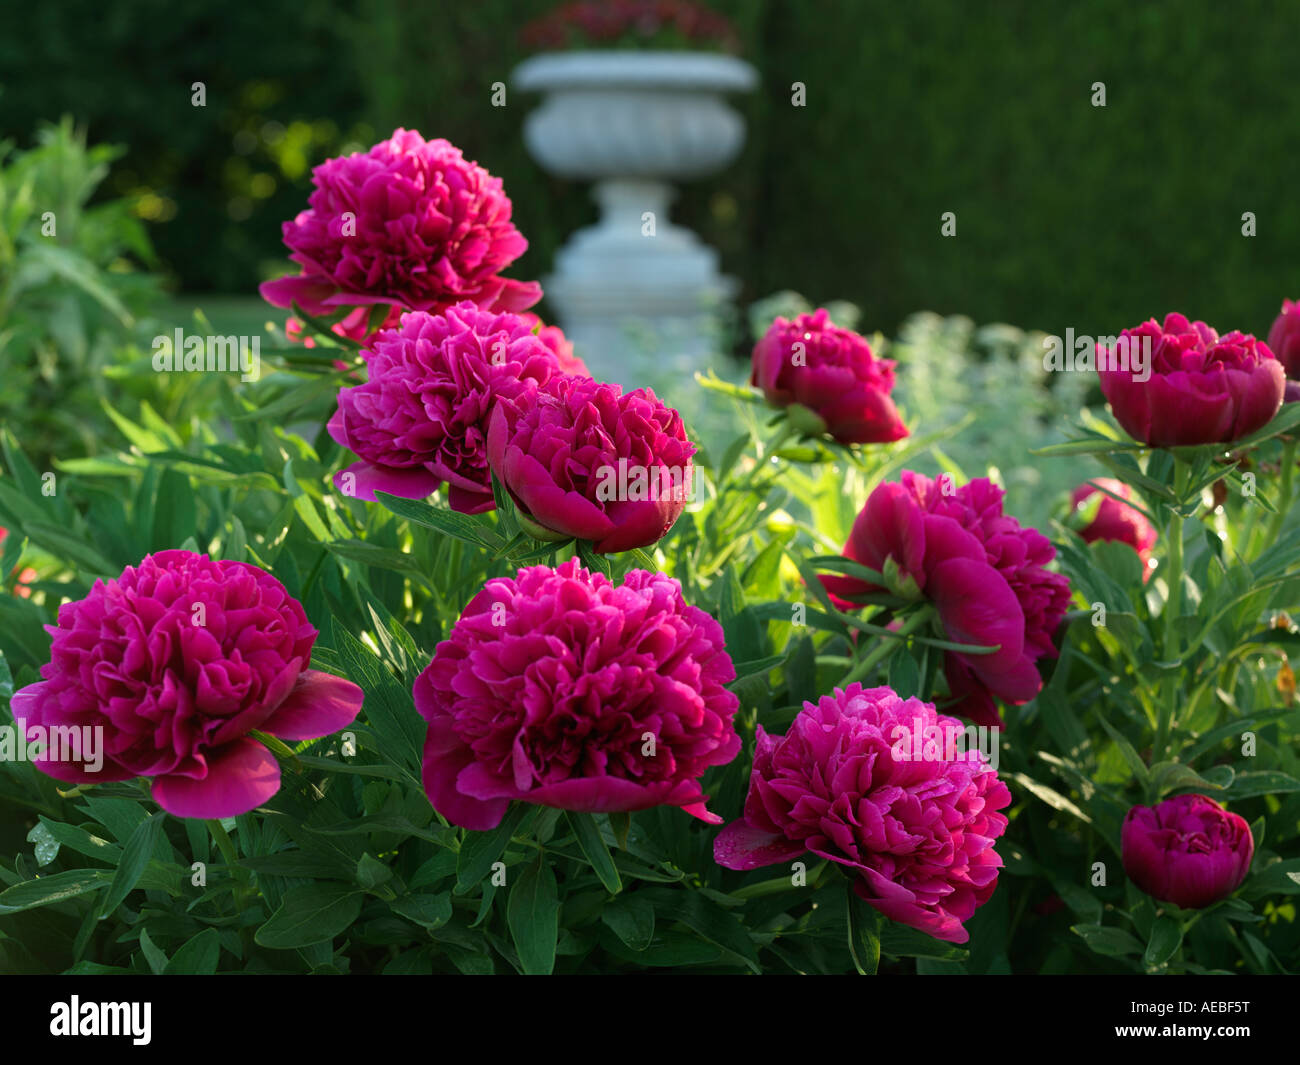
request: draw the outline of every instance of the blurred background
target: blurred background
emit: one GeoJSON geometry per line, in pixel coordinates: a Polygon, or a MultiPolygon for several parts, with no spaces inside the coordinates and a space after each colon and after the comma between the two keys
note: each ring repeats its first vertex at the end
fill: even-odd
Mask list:
{"type": "MultiPolygon", "coordinates": [[[[889,338],[905,411],[935,427],[977,413],[959,448],[979,467],[998,467],[1031,518],[1045,511],[1042,477],[1069,477],[1025,468],[1025,446],[1059,437],[1060,419],[1091,399],[1081,374],[1042,376],[1039,332],[1106,335],[1176,308],[1219,328],[1266,334],[1284,296],[1300,296],[1300,82],[1293,42],[1300,38],[1300,6],[1194,0],[1138,5],[1118,0],[1063,7],[1030,0],[1004,0],[994,8],[937,0],[896,3],[831,0],[711,0],[761,79],[757,91],[731,97],[749,125],[742,156],[722,173],[682,187],[672,215],[721,252],[723,270],[740,281],[735,327],[726,343],[736,378],[760,328],[779,310],[844,300],[841,322],[889,338]],[[805,107],[792,106],[792,83],[806,86],[805,107]],[[944,212],[955,213],[956,236],[941,234],[944,212]],[[1095,82],[1105,83],[1105,107],[1093,106],[1095,82]],[[1256,236],[1243,236],[1244,213],[1254,214],[1256,236]]],[[[597,219],[588,184],[549,177],[525,151],[521,126],[539,99],[511,88],[506,107],[491,106],[492,88],[530,54],[520,27],[556,6],[551,0],[496,0],[435,4],[412,0],[264,0],[260,3],[66,0],[11,8],[0,47],[0,127],[9,145],[0,167],[0,368],[7,375],[0,416],[22,422],[26,446],[38,456],[92,454],[98,443],[97,393],[159,387],[121,370],[120,348],[131,340],[139,358],[160,323],[189,322],[199,307],[219,333],[251,334],[285,317],[257,299],[257,283],[288,268],[280,224],[306,207],[312,167],[332,155],[365,149],[400,125],[450,140],[502,180],[531,249],[507,272],[518,279],[544,279],[568,234],[597,219]],[[59,203],[58,248],[30,239],[48,202],[59,203]],[[191,84],[202,81],[207,106],[192,106],[191,84]]]]}
{"type": "MultiPolygon", "coordinates": [[[[905,4],[840,0],[711,0],[736,28],[743,56],[761,72],[760,91],[735,97],[750,131],[741,160],[721,175],[684,187],[674,215],[722,252],[724,269],[741,280],[743,301],[791,288],[818,302],[841,297],[862,307],[864,326],[890,333],[918,308],[1041,329],[1102,335],[1175,307],[1224,329],[1266,332],[1283,295],[1300,290],[1300,80],[1293,43],[1300,38],[1300,8],[1251,0],[1230,5],[1204,0],[1147,4],[1105,0],[1065,8],[1029,0],[1005,0],[995,7],[925,0],[905,4]],[[957,238],[940,236],[940,217],[957,214],[957,238]],[[794,81],[807,84],[807,106],[790,106],[794,81]],[[1258,235],[1243,240],[1241,215],[1255,213],[1258,235]],[[1089,103],[1097,80],[1106,83],[1106,107],[1089,103]]],[[[267,0],[252,6],[217,0],[139,0],[106,6],[94,0],[13,6],[0,47],[0,130],[20,147],[31,145],[39,123],[70,114],[93,143],[124,147],[96,198],[126,197],[147,228],[171,292],[256,298],[256,283],[285,266],[279,224],[305,207],[312,166],[341,151],[364,149],[400,125],[449,139],[503,180],[531,249],[510,273],[541,278],[566,235],[597,215],[586,185],[551,179],[526,155],[520,126],[537,99],[512,91],[508,107],[491,107],[491,87],[529,53],[518,37],[521,24],[555,6],[552,0],[500,0],[431,4],[417,0],[267,0]],[[206,82],[207,107],[191,107],[189,85],[206,82]]]]}

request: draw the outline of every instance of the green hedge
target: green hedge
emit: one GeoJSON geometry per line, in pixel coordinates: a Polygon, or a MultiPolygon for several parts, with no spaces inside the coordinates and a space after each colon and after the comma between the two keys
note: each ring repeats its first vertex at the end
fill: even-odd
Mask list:
{"type": "MultiPolygon", "coordinates": [[[[1071,7],[1021,0],[979,6],[932,0],[901,4],[844,0],[717,0],[714,6],[734,19],[764,82],[744,104],[752,134],[743,157],[727,174],[684,190],[676,214],[716,245],[751,297],[782,288],[860,303],[866,326],[892,331],[908,312],[922,307],[1047,330],[1102,334],[1176,307],[1222,327],[1265,332],[1283,296],[1300,296],[1299,102],[1294,55],[1296,19],[1259,0],[1225,5],[1202,0],[1142,5],[1106,0],[1071,7]],[[793,81],[807,84],[807,107],[790,106],[793,81]],[[939,233],[944,211],[957,214],[956,238],[939,233]],[[1258,236],[1241,236],[1244,211],[1256,213],[1258,236]],[[1090,104],[1095,81],[1106,83],[1107,107],[1090,104]]],[[[177,204],[175,217],[153,227],[159,249],[185,288],[249,291],[279,252],[279,224],[306,200],[308,162],[402,124],[447,137],[504,179],[531,247],[516,274],[542,277],[565,234],[596,215],[584,185],[550,179],[527,157],[519,130],[533,100],[512,92],[505,109],[490,106],[491,89],[522,57],[516,30],[550,0],[487,0],[453,5],[357,0],[340,4],[269,0],[250,13],[215,0],[197,0],[180,12],[151,0],[105,13],[83,0],[16,11],[0,50],[2,128],[25,136],[37,119],[68,111],[90,122],[92,139],[124,141],[132,150],[115,193],[147,187],[177,204]],[[294,149],[263,143],[244,156],[231,147],[239,131],[258,133],[268,120],[296,130],[294,149]],[[246,191],[258,171],[274,178],[274,193],[258,197],[246,191]],[[209,106],[189,107],[188,85],[208,82],[209,106]],[[232,221],[228,202],[241,196],[249,217],[232,221]]]]}

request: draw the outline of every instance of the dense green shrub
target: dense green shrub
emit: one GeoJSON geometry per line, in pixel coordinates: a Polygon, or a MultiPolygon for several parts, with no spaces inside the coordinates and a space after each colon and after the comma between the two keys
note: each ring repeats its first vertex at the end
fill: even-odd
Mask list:
{"type": "Polygon", "coordinates": [[[100,430],[109,420],[98,404],[108,393],[110,376],[125,344],[148,331],[142,317],[158,304],[160,292],[155,277],[138,272],[138,265],[156,263],[147,234],[128,200],[111,200],[92,207],[88,203],[122,149],[105,146],[87,148],[84,135],[67,120],[39,130],[36,148],[10,156],[11,144],[0,146],[0,379],[0,418],[45,469],[51,456],[94,452],[100,430]]]}
{"type": "MultiPolygon", "coordinates": [[[[1293,675],[1287,694],[1285,654],[1299,638],[1288,618],[1300,593],[1293,484],[1272,460],[1295,463],[1295,443],[1268,438],[1298,421],[1292,408],[1258,436],[1259,498],[1242,496],[1238,474],[1202,447],[1175,476],[1173,455],[1121,441],[1109,426],[1058,449],[1142,485],[1151,510],[1166,517],[1159,574],[1182,570],[1187,593],[1173,618],[1165,576],[1144,584],[1135,553],[1124,544],[1086,544],[1060,524],[1050,528],[1076,594],[1060,653],[1037,700],[1006,709],[999,772],[1014,791],[998,889],[968,922],[969,945],[940,942],[862,907],[830,862],[733,874],[713,861],[714,830],[669,807],[606,817],[517,805],[497,831],[461,831],[432,810],[419,781],[423,724],[412,703],[411,682],[484,580],[576,549],[520,535],[513,506],[472,519],[420,500],[363,504],[328,487],[342,454],[320,427],[343,373],[330,363],[350,350],[295,350],[276,371],[245,387],[217,378],[188,417],[119,419],[124,441],[112,454],[63,462],[59,493],[47,497],[13,437],[4,433],[0,516],[39,573],[30,599],[0,598],[0,700],[37,679],[55,609],[150,551],[178,546],[271,569],[321,631],[312,664],[362,685],[366,706],[348,733],[277,748],[283,785],[257,812],[206,823],[156,812],[141,781],[68,788],[21,761],[0,761],[0,968],[12,972],[588,972],[634,971],[963,973],[1288,972],[1297,958],[1295,841],[1300,810],[1293,675]],[[1153,903],[1121,873],[1118,832],[1127,807],[1189,789],[1214,795],[1250,821],[1257,847],[1252,873],[1236,896],[1194,913],[1153,903]],[[1232,491],[1217,508],[1208,488],[1223,476],[1232,491]]],[[[775,448],[766,413],[743,388],[709,381],[707,406],[744,427],[727,450],[701,456],[704,497],[653,547],[599,560],[579,543],[584,562],[620,574],[633,565],[672,571],[687,598],[720,619],[732,659],[746,753],[704,777],[713,805],[726,819],[740,815],[755,725],[783,733],[801,705],[853,676],[926,696],[938,677],[934,638],[895,636],[878,626],[901,601],[866,616],[834,610],[813,571],[854,565],[834,558],[869,488],[902,468],[939,462],[954,427],[856,454],[810,442],[775,448]]],[[[936,328],[961,343],[964,323],[915,322],[911,345],[936,328]]],[[[984,472],[963,452],[967,475],[984,472]]]]}

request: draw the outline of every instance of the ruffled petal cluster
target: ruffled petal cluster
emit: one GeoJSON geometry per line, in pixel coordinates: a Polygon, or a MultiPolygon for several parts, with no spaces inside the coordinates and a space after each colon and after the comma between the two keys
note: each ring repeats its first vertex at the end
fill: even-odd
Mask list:
{"type": "MultiPolygon", "coordinates": [[[[993,697],[1015,705],[1030,701],[1042,687],[1036,661],[1058,654],[1053,639],[1069,604],[1068,579],[1046,568],[1056,555],[1048,538],[1003,512],[1003,491],[987,479],[976,479],[958,488],[948,476],[935,480],[904,470],[899,482],[884,482],[874,490],[855,522],[843,556],[883,573],[890,562],[914,589],[935,605],[942,628],[952,642],[999,648],[990,654],[945,653],[945,673],[954,702],[946,708],[987,726],[1002,724],[993,697]]],[[[852,609],[850,597],[884,589],[854,577],[828,576],[821,580],[842,608],[852,609]]]]}
{"type": "Polygon", "coordinates": [[[153,798],[166,810],[181,817],[218,818],[240,815],[267,801],[280,787],[280,770],[274,755],[250,734],[255,730],[289,741],[316,739],[352,723],[362,706],[362,690],[348,680],[308,668],[316,633],[300,605],[272,575],[250,564],[216,560],[184,550],[168,550],[148,556],[113,580],[96,582],[87,598],[60,606],[57,626],[46,626],[52,636],[51,661],[41,669],[42,680],[15,693],[10,708],[24,730],[42,729],[48,746],[33,764],[56,779],[81,784],[151,777],[153,798]]]}
{"type": "Polygon", "coordinates": [[[736,677],[719,624],[704,611],[684,602],[679,582],[659,573],[633,569],[619,586],[571,559],[555,569],[543,566],[522,569],[515,578],[494,578],[473,598],[414,685],[415,706],[428,724],[423,771],[425,788],[435,809],[452,823],[482,831],[498,825],[512,799],[584,812],[632,811],[659,805],[680,806],[698,818],[718,823],[721,819],[707,812],[699,778],[709,767],[729,763],[741,749],[733,721],[739,700],[724,686],[736,677]]]}
{"type": "Polygon", "coordinates": [[[993,845],[1006,829],[1007,818],[998,812],[1010,804],[1010,793],[978,750],[961,750],[962,725],[915,698],[904,700],[889,688],[866,689],[857,683],[803,706],[785,737],[771,737],[760,726],[744,817],[728,825],[715,840],[715,859],[725,867],[742,870],[789,861],[808,851],[835,862],[854,874],[856,894],[889,917],[949,942],[967,942],[964,922],[993,894],[1001,864],[993,845]]]}
{"type": "Polygon", "coordinates": [[[511,221],[512,206],[500,180],[464,157],[459,149],[443,139],[425,141],[418,132],[401,129],[366,152],[330,159],[314,169],[310,208],[283,225],[283,239],[301,273],[265,283],[259,288],[264,299],[278,307],[298,306],[312,316],[348,312],[343,332],[357,340],[367,334],[369,312],[376,303],[391,307],[381,326],[392,328],[403,310],[438,311],[467,300],[487,310],[523,311],[541,299],[540,285],[506,279],[499,274],[527,249],[528,243],[511,221]]]}
{"type": "Polygon", "coordinates": [[[1272,419],[1283,402],[1286,373],[1269,346],[1236,331],[1222,336],[1202,321],[1191,322],[1181,314],[1169,313],[1162,324],[1153,319],[1120,335],[1114,352],[1098,350],[1098,372],[1102,391],[1120,425],[1136,440],[1158,448],[1232,442],[1256,432],[1272,419]],[[1145,344],[1150,350],[1149,375],[1133,370],[1145,362],[1145,344]]]}

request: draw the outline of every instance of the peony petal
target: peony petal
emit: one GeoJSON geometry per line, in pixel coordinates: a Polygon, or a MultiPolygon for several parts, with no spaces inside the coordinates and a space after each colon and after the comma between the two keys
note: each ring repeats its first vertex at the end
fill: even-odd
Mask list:
{"type": "Polygon", "coordinates": [[[1006,579],[990,565],[967,558],[952,558],[934,567],[926,588],[937,607],[943,627],[952,641],[983,646],[999,646],[999,650],[990,654],[970,657],[985,660],[974,669],[1009,670],[1016,666],[1023,654],[1025,626],[1024,612],[1006,579]]]}
{"type": "Polygon", "coordinates": [[[530,455],[526,455],[513,445],[508,445],[500,471],[503,480],[517,500],[521,509],[543,526],[576,538],[597,541],[611,534],[615,528],[614,524],[598,506],[574,492],[567,491],[557,485],[545,467],[530,455]]]}
{"type": "Polygon", "coordinates": [[[338,731],[354,721],[361,708],[364,694],[360,687],[347,679],[308,668],[302,672],[293,690],[262,723],[261,730],[284,740],[297,741],[317,739],[338,731]]]}
{"type": "Polygon", "coordinates": [[[1227,370],[1226,375],[1229,390],[1237,404],[1237,410],[1232,429],[1232,439],[1241,439],[1264,427],[1277,413],[1283,402],[1286,382],[1284,369],[1276,359],[1267,359],[1250,371],[1227,370]]]}
{"type": "Polygon", "coordinates": [[[95,784],[134,779],[137,773],[107,759],[101,740],[99,751],[90,748],[92,755],[91,766],[98,760],[99,768],[91,768],[84,760],[69,760],[57,761],[42,755],[31,758],[32,767],[57,780],[75,784],[95,784]]]}
{"type": "Polygon", "coordinates": [[[10,701],[10,710],[13,717],[20,723],[28,719],[34,719],[37,723],[43,719],[39,711],[43,695],[48,689],[48,681],[39,681],[13,692],[10,701]]]}
{"type": "Polygon", "coordinates": [[[683,811],[700,820],[713,825],[722,824],[724,820],[721,816],[710,812],[703,801],[697,803],[685,804],[680,807],[683,811]]]}
{"type": "Polygon", "coordinates": [[[676,521],[684,507],[684,503],[669,499],[649,501],[611,501],[606,507],[606,514],[614,525],[614,530],[594,543],[594,551],[603,554],[615,553],[650,545],[662,538],[676,521]]]}
{"type": "Polygon", "coordinates": [[[714,856],[717,863],[727,868],[744,871],[791,860],[806,852],[807,848],[803,843],[791,840],[781,834],[767,832],[753,826],[746,819],[738,819],[728,824],[714,840],[714,856]]]}
{"type": "Polygon", "coordinates": [[[15,723],[14,727],[30,746],[33,734],[30,730],[37,727],[44,729],[46,738],[45,753],[34,755],[28,749],[27,754],[34,768],[57,780],[77,784],[105,783],[132,779],[138,774],[108,759],[104,747],[104,719],[96,713],[69,713],[56,709],[46,714],[42,705],[50,690],[49,682],[39,681],[13,693],[9,704],[15,723]],[[56,760],[46,755],[65,753],[50,746],[50,729],[76,729],[75,733],[59,732],[60,741],[78,745],[71,748],[73,753],[91,755],[91,766],[98,762],[98,768],[88,768],[84,759],[56,760]],[[101,730],[89,735],[89,746],[81,747],[85,728],[101,730]]]}
{"type": "Polygon", "coordinates": [[[854,883],[854,891],[869,904],[893,920],[917,929],[937,939],[958,944],[969,942],[969,934],[957,917],[942,910],[924,907],[918,903],[913,892],[891,881],[874,870],[866,869],[854,883]]]}
{"type": "Polygon", "coordinates": [[[978,537],[965,529],[953,518],[936,514],[927,514],[924,519],[924,569],[926,574],[930,573],[940,564],[951,559],[964,558],[985,566],[988,561],[988,553],[978,537]]]}
{"type": "Polygon", "coordinates": [[[819,407],[813,407],[826,421],[830,435],[839,442],[848,444],[891,443],[908,437],[909,433],[891,397],[881,389],[857,385],[853,391],[830,397],[819,407]]]}
{"type": "Polygon", "coordinates": [[[922,563],[926,556],[927,532],[923,513],[916,501],[902,484],[887,482],[875,488],[854,524],[845,556],[880,572],[887,557],[892,557],[903,572],[916,580],[919,587],[924,588],[926,578],[922,563]]]}
{"type": "Polygon", "coordinates": [[[336,291],[336,286],[326,279],[313,278],[303,275],[295,275],[264,282],[259,287],[260,296],[273,306],[289,309],[295,303],[310,315],[328,315],[334,310],[324,301],[336,291]]]}
{"type": "Polygon", "coordinates": [[[990,692],[970,668],[967,659],[955,653],[948,653],[944,660],[944,672],[954,702],[945,705],[944,712],[965,717],[977,725],[982,725],[997,729],[1005,728],[990,692]]]}
{"type": "MultiPolygon", "coordinates": [[[[544,294],[540,283],[534,281],[526,282],[510,279],[496,279],[501,283],[499,291],[494,294],[485,309],[517,313],[525,311],[539,302],[544,294]]],[[[523,247],[527,248],[527,242],[521,240],[523,247]]]]}
{"type": "Polygon", "coordinates": [[[279,764],[268,749],[256,741],[244,736],[207,755],[206,775],[201,779],[175,774],[154,778],[151,796],[168,812],[179,817],[209,819],[233,817],[249,812],[268,800],[279,790],[281,778],[279,764]]]}
{"type": "MultiPolygon", "coordinates": [[[[474,831],[485,831],[498,827],[510,804],[508,797],[482,801],[464,794],[458,788],[458,776],[463,769],[473,764],[473,751],[458,738],[448,716],[440,715],[430,720],[424,748],[422,777],[425,790],[434,809],[452,823],[474,831]]],[[[416,691],[417,704],[421,698],[421,685],[417,682],[416,691]]]]}
{"type": "Polygon", "coordinates": [[[463,514],[472,515],[487,512],[495,509],[495,498],[491,491],[475,491],[467,489],[456,484],[449,483],[448,490],[448,499],[451,509],[463,514]]]}
{"type": "Polygon", "coordinates": [[[334,474],[334,485],[344,494],[369,502],[375,502],[375,492],[379,491],[409,499],[424,499],[438,489],[443,480],[422,467],[387,467],[368,463],[363,460],[355,463],[345,469],[334,474]]]}
{"type": "MultiPolygon", "coordinates": [[[[526,783],[521,787],[511,776],[499,777],[483,764],[475,762],[467,765],[458,772],[456,778],[456,787],[461,794],[469,798],[482,801],[523,799],[527,797],[526,783]]],[[[517,760],[520,752],[516,744],[515,755],[517,760]]]]}
{"type": "Polygon", "coordinates": [[[328,433],[335,442],[349,450],[353,450],[352,443],[347,431],[346,421],[342,407],[338,406],[327,423],[326,428],[328,433]]]}
{"type": "MultiPolygon", "coordinates": [[[[607,777],[573,778],[532,789],[526,795],[528,801],[578,812],[622,812],[646,809],[669,801],[669,793],[673,786],[670,781],[667,787],[646,786],[623,778],[607,777]]],[[[698,785],[690,780],[690,795],[695,798],[699,797],[698,785]]]]}

